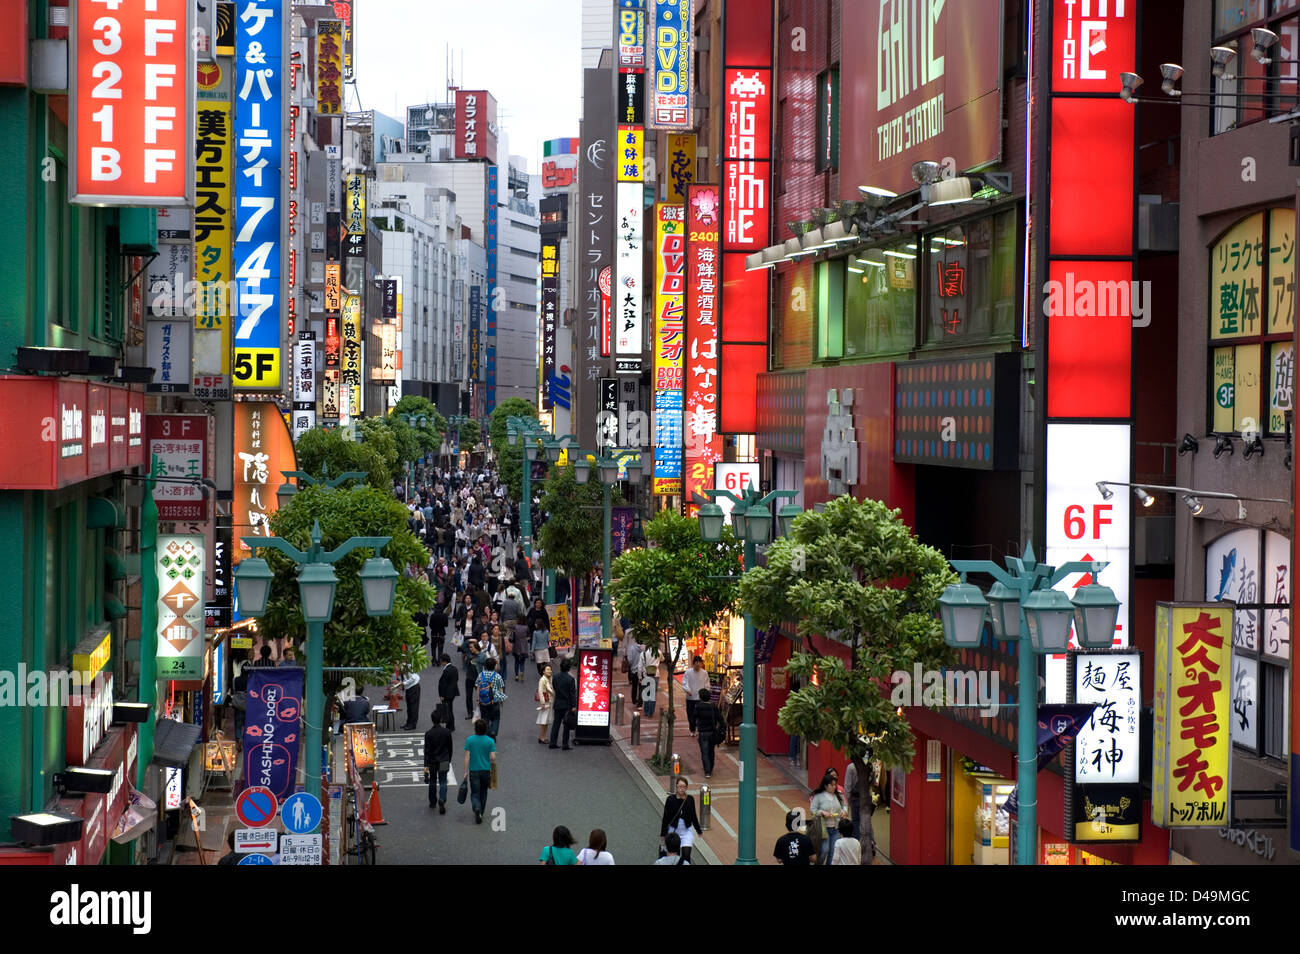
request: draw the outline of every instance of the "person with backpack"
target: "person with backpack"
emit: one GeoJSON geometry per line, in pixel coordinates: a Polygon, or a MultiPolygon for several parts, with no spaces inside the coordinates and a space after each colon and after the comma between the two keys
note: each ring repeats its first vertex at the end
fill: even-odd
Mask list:
{"type": "Polygon", "coordinates": [[[501,715],[501,703],[507,699],[502,678],[497,669],[498,660],[489,657],[485,662],[485,667],[476,680],[475,687],[477,693],[481,718],[488,723],[488,733],[495,742],[499,730],[501,715]]]}
{"type": "Polygon", "coordinates": [[[544,848],[539,857],[539,863],[543,865],[566,865],[575,866],[580,863],[572,848],[576,841],[566,826],[558,826],[553,830],[552,843],[544,848]]]}
{"type": "Polygon", "coordinates": [[[707,687],[699,690],[699,700],[696,706],[695,719],[698,732],[697,740],[699,747],[704,775],[706,779],[711,777],[715,759],[715,746],[726,740],[726,729],[722,716],[717,707],[712,701],[711,690],[707,687]]]}
{"type": "Polygon", "coordinates": [[[448,731],[454,731],[455,726],[454,711],[454,700],[460,694],[459,673],[456,667],[452,663],[450,656],[444,653],[440,659],[443,669],[439,679],[438,692],[442,705],[445,709],[446,723],[448,731]]]}

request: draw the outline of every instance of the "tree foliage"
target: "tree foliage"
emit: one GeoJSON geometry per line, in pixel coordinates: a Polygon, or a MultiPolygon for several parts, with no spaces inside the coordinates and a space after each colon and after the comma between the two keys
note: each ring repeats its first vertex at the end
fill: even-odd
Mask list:
{"type": "MultiPolygon", "coordinates": [[[[324,659],[325,667],[376,667],[390,674],[397,668],[411,666],[416,672],[427,665],[418,628],[411,614],[429,609],[435,600],[434,588],[404,576],[399,577],[393,615],[373,618],[366,614],[359,574],[365,559],[376,554],[365,547],[351,552],[333,567],[338,580],[333,616],[325,626],[324,659]]],[[[310,547],[313,522],[320,520],[323,549],[334,550],[352,536],[388,536],[392,538],[380,555],[389,558],[399,573],[409,564],[427,564],[428,552],[408,529],[406,509],[385,491],[363,486],[331,490],[307,486],[271,517],[271,531],[305,553],[310,547]]],[[[271,638],[291,638],[300,643],[306,635],[297,583],[297,567],[284,555],[269,549],[262,551],[275,575],[266,614],[259,626],[271,638]]],[[[357,685],[386,683],[387,678],[383,673],[354,674],[357,685]]],[[[325,684],[327,695],[338,689],[341,677],[326,672],[325,684]]]]}
{"type": "Polygon", "coordinates": [[[509,445],[507,420],[513,416],[537,419],[537,410],[534,404],[522,398],[513,397],[501,402],[493,411],[489,420],[489,438],[497,459],[498,472],[512,500],[519,503],[521,493],[523,444],[509,445]]]}
{"type": "Polygon", "coordinates": [[[482,440],[482,430],[478,420],[468,419],[460,423],[458,436],[461,447],[468,450],[473,450],[482,440]]]}
{"type": "MultiPolygon", "coordinates": [[[[656,651],[671,669],[675,667],[681,644],[674,647],[674,640],[694,637],[732,607],[741,570],[741,545],[726,528],[721,543],[707,544],[700,535],[698,522],[673,511],[663,511],[644,527],[650,547],[626,550],[613,562],[610,595],[619,615],[629,619],[633,638],[656,651]]],[[[668,680],[669,703],[664,712],[656,757],[662,762],[671,757],[675,680],[668,680]]]]}
{"type": "Polygon", "coordinates": [[[425,428],[419,428],[417,423],[416,431],[425,431],[422,437],[422,449],[424,453],[436,452],[441,444],[442,436],[447,434],[449,430],[448,422],[433,403],[424,397],[416,395],[407,395],[401,398],[390,413],[389,417],[402,421],[402,415],[414,416],[417,420],[421,417],[428,419],[425,428]]]}
{"type": "MultiPolygon", "coordinates": [[[[950,663],[954,655],[944,642],[941,623],[935,615],[942,590],[957,578],[940,552],[917,541],[898,513],[875,500],[860,501],[846,495],[828,503],[823,512],[809,511],[794,519],[791,531],[767,548],[766,565],[747,572],[739,587],[739,602],[759,628],[795,619],[803,649],[790,657],[789,669],[803,685],[790,695],[777,720],[785,732],[829,744],[851,756],[862,780],[872,780],[866,764],[870,757],[889,765],[910,768],[914,752],[914,738],[907,721],[889,702],[887,689],[892,672],[911,669],[916,662],[931,670],[950,663]],[[810,636],[821,635],[850,647],[850,663],[818,653],[810,636]]],[[[864,819],[869,818],[871,784],[860,786],[864,819]]]]}
{"type": "Polygon", "coordinates": [[[584,486],[576,482],[573,467],[553,465],[543,487],[540,510],[548,516],[537,537],[543,552],[541,562],[544,567],[554,569],[571,577],[591,572],[592,567],[601,563],[603,556],[603,493],[600,485],[593,480],[584,486]]]}
{"type": "Polygon", "coordinates": [[[319,479],[325,475],[325,464],[330,475],[336,476],[347,471],[362,471],[369,474],[368,482],[371,486],[387,491],[392,485],[392,476],[396,449],[391,443],[351,440],[343,429],[316,427],[304,433],[295,444],[299,470],[319,479]],[[394,455],[391,459],[386,453],[394,455]]]}

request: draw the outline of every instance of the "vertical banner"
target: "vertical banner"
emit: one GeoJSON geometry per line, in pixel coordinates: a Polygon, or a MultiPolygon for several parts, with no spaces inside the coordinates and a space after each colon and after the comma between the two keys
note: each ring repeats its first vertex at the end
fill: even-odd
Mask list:
{"type": "Polygon", "coordinates": [[[714,466],[723,457],[723,439],[718,427],[719,396],[718,377],[720,372],[717,309],[720,286],[720,208],[718,187],[713,185],[693,185],[688,187],[686,211],[687,251],[686,298],[686,352],[684,364],[683,493],[687,515],[697,514],[699,505],[692,501],[712,485],[714,466]]]}
{"type": "Polygon", "coordinates": [[[645,0],[619,0],[618,17],[615,27],[619,69],[645,70],[647,64],[646,20],[645,0]]]}
{"type": "MultiPolygon", "coordinates": [[[[236,402],[234,421],[234,498],[232,506],[233,535],[237,541],[242,536],[270,536],[269,517],[278,507],[277,491],[285,481],[281,471],[297,469],[295,453],[291,437],[277,405],[269,402],[236,402]]],[[[238,541],[234,550],[234,561],[238,562],[250,550],[238,541]]]]}
{"type": "Polygon", "coordinates": [[[1225,828],[1229,827],[1231,692],[1233,607],[1222,604],[1156,603],[1156,619],[1153,712],[1152,810],[1154,823],[1165,828],[1225,828]]]}
{"type": "Polygon", "coordinates": [[[655,440],[652,491],[657,495],[680,495],[682,491],[682,387],[685,328],[684,314],[686,232],[683,206],[658,202],[654,208],[655,217],[653,375],[655,440]]]}
{"type": "MultiPolygon", "coordinates": [[[[484,399],[476,403],[476,414],[490,414],[496,404],[496,342],[497,320],[496,314],[498,279],[498,217],[499,167],[493,162],[487,169],[487,226],[486,230],[487,284],[487,301],[480,305],[485,331],[486,346],[485,353],[486,370],[484,399]]],[[[493,105],[493,117],[495,122],[495,105],[493,105]]]]}
{"type": "Polygon", "coordinates": [[[345,424],[347,419],[361,415],[362,371],[363,354],[361,300],[360,295],[350,294],[345,297],[342,311],[341,332],[340,420],[345,424]]]}
{"type": "Polygon", "coordinates": [[[208,630],[218,629],[228,627],[231,622],[232,600],[232,552],[231,529],[228,525],[215,527],[210,562],[212,586],[205,608],[205,625],[208,630]]]}
{"type": "Polygon", "coordinates": [[[637,518],[637,512],[635,507],[613,507],[611,513],[611,551],[612,557],[617,557],[629,548],[629,540],[632,528],[637,518]]]}
{"type": "Polygon", "coordinates": [[[69,203],[102,206],[191,206],[195,197],[193,155],[196,54],[191,38],[195,9],[193,0],[153,0],[148,4],[84,0],[73,4],[68,45],[68,114],[70,166],[69,203]]]}
{"type": "Polygon", "coordinates": [[[1066,771],[1065,828],[1067,838],[1074,843],[1140,842],[1143,800],[1140,784],[1141,764],[1141,656],[1136,653],[1102,651],[1070,653],[1070,704],[1083,703],[1093,706],[1089,719],[1079,726],[1073,745],[1073,756],[1066,771]]]}
{"type": "Polygon", "coordinates": [[[281,389],[281,340],[284,317],[283,264],[285,252],[285,213],[282,171],[285,165],[285,131],[286,127],[284,50],[287,25],[284,0],[239,0],[236,9],[235,195],[234,269],[239,285],[233,377],[235,388],[275,390],[281,389]]]}
{"type": "Polygon", "coordinates": [[[615,324],[613,338],[617,372],[639,374],[641,369],[642,338],[643,250],[643,187],[639,179],[634,182],[617,182],[615,324]]]}
{"type": "Polygon", "coordinates": [[[343,225],[344,231],[342,257],[365,258],[367,183],[366,176],[359,174],[350,174],[345,177],[345,200],[343,216],[343,225]]]}
{"type": "Polygon", "coordinates": [[[548,411],[553,407],[552,384],[556,369],[557,333],[560,290],[559,273],[559,235],[543,238],[540,253],[541,310],[540,323],[542,358],[540,370],[540,382],[541,408],[548,411]]]}
{"type": "Polygon", "coordinates": [[[317,20],[316,25],[316,111],[319,116],[337,115],[342,112],[343,92],[342,67],[343,45],[343,23],[339,20],[317,20]]]}
{"type": "Polygon", "coordinates": [[[584,70],[583,127],[585,139],[580,150],[578,209],[574,212],[577,241],[576,263],[578,315],[574,352],[578,365],[576,376],[580,393],[575,399],[575,431],[584,446],[592,446],[602,439],[594,429],[592,389],[607,375],[610,350],[610,303],[613,284],[613,250],[615,213],[612,134],[615,126],[613,94],[608,70],[584,70]]]}
{"type": "Polygon", "coordinates": [[[267,787],[281,803],[293,792],[296,779],[296,765],[300,744],[299,734],[302,712],[304,670],[296,667],[257,667],[249,669],[243,750],[244,754],[244,780],[246,785],[267,787]]]}
{"type": "Polygon", "coordinates": [[[301,333],[294,346],[293,438],[295,442],[305,433],[315,427],[316,401],[316,332],[307,331],[301,333]]]}
{"type": "Polygon", "coordinates": [[[647,126],[652,129],[683,130],[693,128],[692,88],[693,36],[693,0],[653,0],[652,34],[654,39],[653,52],[650,58],[648,90],[649,97],[647,126]]]}
{"type": "Polygon", "coordinates": [[[156,564],[158,591],[157,671],[159,680],[198,680],[203,678],[204,664],[204,616],[205,612],[204,585],[205,538],[202,534],[159,535],[157,543],[156,564]]]}
{"type": "Polygon", "coordinates": [[[724,15],[722,150],[722,280],[724,285],[720,313],[719,393],[726,395],[719,407],[719,430],[725,433],[753,433],[756,429],[757,376],[767,370],[767,327],[769,276],[766,270],[745,272],[744,257],[769,245],[771,208],[771,117],[773,98],[772,63],[772,4],[764,0],[730,0],[724,15]]]}
{"type": "Polygon", "coordinates": [[[206,475],[206,455],[209,418],[205,415],[171,415],[151,414],[146,416],[146,438],[151,459],[159,462],[159,475],[177,480],[158,483],[153,492],[160,521],[202,522],[208,520],[208,506],[199,481],[206,475]],[[183,482],[192,479],[193,483],[183,482]]]}
{"type": "Polygon", "coordinates": [[[695,176],[697,165],[697,147],[696,138],[693,133],[667,135],[667,150],[665,164],[668,183],[668,198],[669,202],[685,204],[688,200],[688,187],[695,182],[695,176]]]}
{"type": "Polygon", "coordinates": [[[231,322],[237,306],[231,254],[232,228],[232,173],[231,106],[229,102],[205,100],[197,104],[195,157],[195,209],[193,222],[194,278],[197,283],[193,352],[193,397],[204,400],[227,400],[231,399],[230,376],[230,342],[231,322]]]}
{"type": "Polygon", "coordinates": [[[469,289],[469,327],[468,342],[469,366],[469,381],[478,381],[480,377],[480,326],[481,290],[479,284],[472,284],[469,289]]]}

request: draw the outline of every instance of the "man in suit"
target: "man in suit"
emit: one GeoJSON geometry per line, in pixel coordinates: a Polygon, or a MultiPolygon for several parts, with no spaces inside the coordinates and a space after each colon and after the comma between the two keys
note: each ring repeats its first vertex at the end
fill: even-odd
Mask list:
{"type": "Polygon", "coordinates": [[[560,671],[554,678],[555,701],[549,748],[556,749],[561,726],[563,726],[563,750],[570,750],[570,728],[566,718],[569,712],[577,708],[577,682],[570,673],[572,663],[569,657],[561,660],[560,671]]]}

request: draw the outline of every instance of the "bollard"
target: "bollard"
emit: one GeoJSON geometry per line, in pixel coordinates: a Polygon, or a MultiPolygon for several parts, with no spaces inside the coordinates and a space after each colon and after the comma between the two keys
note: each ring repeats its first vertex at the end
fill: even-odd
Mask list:
{"type": "Polygon", "coordinates": [[[631,717],[630,740],[630,744],[634,747],[640,744],[641,720],[641,713],[638,711],[634,711],[631,717]]]}
{"type": "Polygon", "coordinates": [[[711,792],[708,784],[701,787],[701,808],[699,816],[700,826],[703,831],[708,831],[711,827],[711,792]]]}
{"type": "Polygon", "coordinates": [[[617,693],[615,699],[615,718],[616,724],[621,725],[624,723],[624,711],[625,697],[623,693],[617,693]]]}
{"type": "Polygon", "coordinates": [[[671,758],[672,760],[672,774],[674,777],[674,781],[682,775],[682,771],[681,758],[677,753],[673,753],[671,758]]]}

